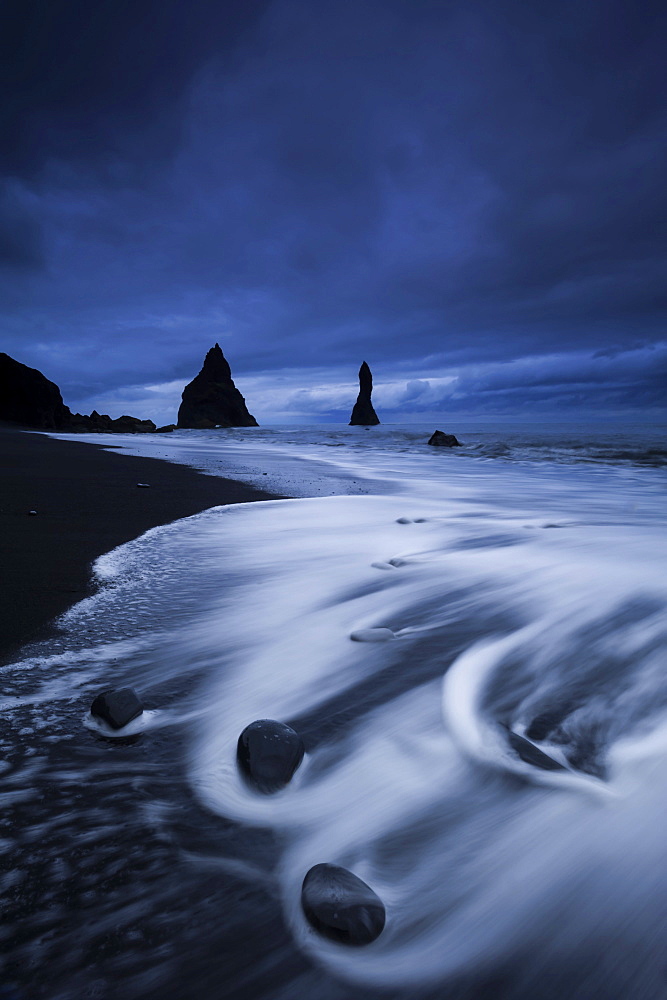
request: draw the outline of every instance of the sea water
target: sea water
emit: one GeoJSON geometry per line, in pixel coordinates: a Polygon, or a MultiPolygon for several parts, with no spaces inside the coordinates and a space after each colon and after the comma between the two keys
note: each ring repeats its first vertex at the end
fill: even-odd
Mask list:
{"type": "Polygon", "coordinates": [[[667,997],[667,872],[663,831],[667,815],[665,451],[658,432],[469,430],[460,449],[429,449],[427,430],[413,427],[349,428],[328,426],[108,437],[109,445],[252,482],[296,498],[222,507],[153,530],[97,560],[97,592],[64,615],[62,638],[26,650],[21,660],[2,669],[2,939],[8,995],[64,1000],[84,996],[139,998],[439,998],[529,1000],[660,1000],[667,997]],[[386,930],[370,947],[352,949],[323,939],[307,925],[300,907],[300,886],[309,867],[322,861],[346,866],[371,885],[387,906],[386,930]],[[258,796],[239,778],[235,758],[237,736],[248,723],[265,717],[287,722],[302,735],[308,753],[292,784],[274,796],[258,796]],[[140,693],[148,711],[114,737],[87,710],[100,688],[130,684],[140,693]],[[511,742],[551,719],[535,743],[561,768],[546,771],[522,759],[511,742]]]}

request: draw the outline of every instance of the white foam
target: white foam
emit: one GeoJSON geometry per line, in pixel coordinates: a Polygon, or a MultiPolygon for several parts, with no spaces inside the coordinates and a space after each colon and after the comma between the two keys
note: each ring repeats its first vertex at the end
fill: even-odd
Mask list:
{"type": "MultiPolygon", "coordinates": [[[[282,852],[276,876],[288,925],[312,958],[353,983],[388,989],[437,982],[520,954],[533,984],[585,941],[600,952],[594,987],[602,997],[614,976],[607,942],[613,940],[639,996],[656,968],[636,942],[665,929],[662,899],[667,897],[662,820],[667,809],[664,673],[656,652],[665,632],[667,546],[656,478],[643,483],[635,472],[535,470],[443,456],[411,455],[374,456],[365,450],[361,469],[347,446],[325,463],[314,445],[325,486],[346,472],[391,493],[238,505],[214,510],[149,534],[97,564],[105,588],[71,619],[134,635],[127,654],[142,685],[191,676],[192,702],[182,711],[193,727],[189,776],[205,806],[222,817],[277,830],[282,852]],[[370,884],[387,904],[387,928],[370,949],[345,950],[307,929],[298,899],[307,868],[322,861],[344,864],[370,884]],[[258,718],[276,718],[316,734],[293,781],[277,795],[259,796],[239,777],[235,748],[242,728],[258,718]],[[540,772],[507,751],[505,724],[522,733],[534,715],[564,700],[572,703],[563,721],[562,757],[588,735],[598,740],[609,774],[607,783],[580,771],[540,772]],[[349,641],[360,634],[392,641],[349,641]]],[[[237,442],[215,453],[222,469],[222,455],[249,461],[249,448],[237,442]]],[[[220,856],[221,869],[241,873],[244,865],[220,856]]],[[[109,666],[104,660],[93,667],[96,678],[109,666]]],[[[214,454],[211,440],[197,455],[214,454]]]]}

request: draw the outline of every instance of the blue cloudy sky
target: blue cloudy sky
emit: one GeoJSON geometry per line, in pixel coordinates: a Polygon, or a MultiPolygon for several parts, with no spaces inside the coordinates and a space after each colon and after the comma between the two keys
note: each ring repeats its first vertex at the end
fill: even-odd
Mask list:
{"type": "Polygon", "coordinates": [[[649,419],[664,416],[667,337],[665,331],[666,243],[665,4],[624,0],[326,0],[5,0],[0,18],[0,348],[57,382],[71,408],[173,420],[183,385],[198,371],[207,348],[219,340],[252,412],[262,421],[346,419],[356,394],[356,372],[365,358],[374,372],[376,408],[384,421],[432,417],[532,420],[556,416],[649,419]]]}

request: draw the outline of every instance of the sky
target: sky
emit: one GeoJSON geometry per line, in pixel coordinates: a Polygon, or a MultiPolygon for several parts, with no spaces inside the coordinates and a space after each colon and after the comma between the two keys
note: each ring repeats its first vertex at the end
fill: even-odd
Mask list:
{"type": "Polygon", "coordinates": [[[665,316],[667,188],[664,43],[667,7],[651,0],[296,0],[5,0],[0,9],[0,349],[57,382],[69,407],[174,421],[183,386],[197,373],[207,350],[218,340],[250,409],[261,422],[347,420],[356,396],[358,367],[366,359],[374,374],[374,403],[382,421],[435,419],[454,429],[461,418],[525,421],[588,417],[606,420],[664,420],[667,377],[665,316]]]}

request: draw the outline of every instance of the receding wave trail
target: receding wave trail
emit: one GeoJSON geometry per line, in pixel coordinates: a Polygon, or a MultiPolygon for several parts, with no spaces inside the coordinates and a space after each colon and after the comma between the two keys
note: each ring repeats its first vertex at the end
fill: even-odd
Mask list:
{"type": "MultiPolygon", "coordinates": [[[[655,921],[660,904],[654,890],[660,848],[654,825],[667,805],[667,796],[655,786],[655,772],[666,763],[664,743],[646,738],[665,724],[664,662],[658,656],[665,637],[667,589],[651,530],[574,524],[555,533],[538,524],[504,519],[502,546],[497,547],[498,517],[470,532],[470,519],[455,505],[419,503],[407,524],[396,523],[406,509],[404,497],[278,503],[266,518],[252,509],[243,515],[254,522],[235,558],[244,569],[261,568],[262,583],[240,593],[234,607],[235,669],[210,688],[216,716],[204,725],[192,777],[209,808],[244,822],[270,825],[286,839],[281,875],[286,913],[300,945],[346,977],[375,986],[414,985],[447,979],[538,945],[544,968],[565,950],[609,933],[625,935],[629,919],[655,921]],[[305,870],[322,859],[346,864],[371,883],[388,903],[388,928],[372,949],[351,954],[312,935],[300,915],[298,889],[305,870]],[[274,799],[259,799],[241,787],[234,766],[235,735],[251,717],[281,717],[316,738],[300,782],[274,799]],[[562,721],[556,738],[570,769],[551,774],[522,762],[503,739],[501,724],[520,730],[542,709],[556,706],[576,691],[577,705],[562,721]],[[399,638],[377,646],[350,643],[350,632],[359,628],[390,627],[399,638]],[[334,740],[317,744],[316,735],[336,711],[342,714],[334,740]],[[628,910],[625,880],[646,891],[628,910]],[[391,574],[372,567],[376,559],[398,562],[391,574]],[[564,898],[579,914],[562,926],[564,898]],[[444,721],[439,706],[443,673],[445,678],[444,721]],[[631,749],[643,743],[647,751],[636,760],[631,749]],[[481,632],[494,638],[483,648],[477,643],[481,632]],[[637,808],[650,812],[639,821],[637,808]]],[[[627,967],[636,983],[639,963],[628,953],[627,967]]],[[[215,644],[214,624],[205,642],[215,644]]]]}
{"type": "MultiPolygon", "coordinates": [[[[515,1000],[663,999],[667,901],[663,826],[667,808],[666,559],[661,483],[624,470],[580,471],[447,465],[447,474],[409,475],[409,463],[398,468],[398,493],[280,501],[220,508],[151,532],[97,561],[100,591],[67,614],[68,638],[59,651],[8,670],[17,720],[33,719],[26,740],[39,749],[34,719],[58,740],[66,737],[57,706],[66,705],[67,724],[83,729],[82,704],[109,674],[146,692],[155,713],[124,759],[159,751],[163,786],[142,805],[152,830],[180,848],[188,866],[204,866],[208,878],[236,878],[277,897],[291,943],[318,968],[317,995],[360,998],[367,989],[391,996],[474,997],[490,981],[494,996],[515,1000]],[[305,923],[298,897],[306,870],[322,861],[345,865],[371,885],[387,905],[387,924],[381,937],[367,948],[350,950],[318,937],[305,923]],[[275,796],[257,796],[240,780],[234,760],[237,736],[250,721],[268,716],[288,723],[302,733],[308,754],[293,783],[275,796]],[[521,758],[511,733],[541,750],[561,767],[547,771],[521,758]],[[170,799],[169,780],[180,759],[193,801],[170,799]],[[203,831],[182,833],[184,809],[197,810],[203,831]],[[269,830],[273,847],[250,854],[246,845],[269,830]],[[242,832],[234,841],[225,825],[207,831],[206,816],[242,832]],[[366,641],[379,628],[385,641],[366,641]]],[[[125,890],[128,915],[166,921],[180,891],[153,874],[125,890]]],[[[301,973],[276,973],[252,996],[295,996],[301,973]]],[[[76,927],[77,947],[93,942],[112,913],[104,909],[76,927]]],[[[119,971],[126,996],[148,996],[136,967],[119,971]]],[[[88,753],[78,778],[101,781],[105,763],[88,753]]],[[[226,967],[230,996],[245,983],[239,971],[226,967]]],[[[47,759],[36,752],[38,772],[60,780],[47,759]]],[[[98,821],[121,829],[121,809],[98,821]]],[[[151,963],[170,966],[163,953],[149,952],[151,963]]],[[[260,899],[253,916],[262,928],[260,899]]],[[[384,483],[396,458],[381,470],[384,483]]]]}

